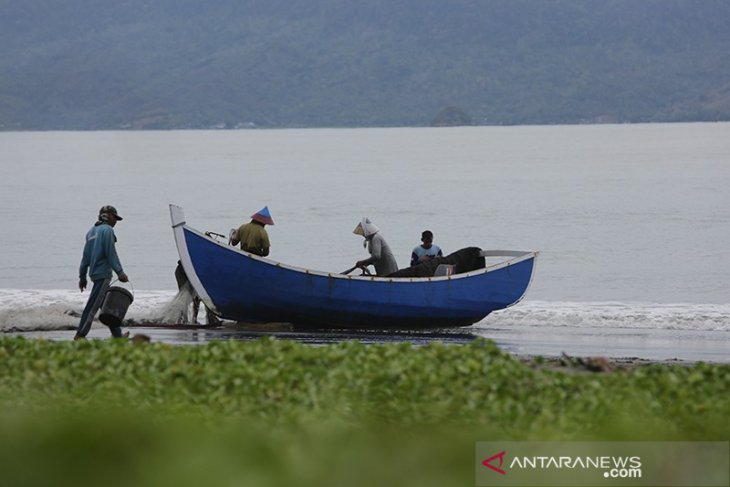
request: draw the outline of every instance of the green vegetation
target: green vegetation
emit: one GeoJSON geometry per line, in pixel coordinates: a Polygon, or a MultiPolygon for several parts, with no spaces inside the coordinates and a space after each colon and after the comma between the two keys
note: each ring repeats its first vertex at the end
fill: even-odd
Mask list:
{"type": "Polygon", "coordinates": [[[555,0],[548,2],[529,0],[368,0],[285,0],[274,2],[255,0],[132,0],[114,2],[35,0],[27,2],[1,1],[0,42],[0,130],[37,129],[69,129],[362,126],[427,126],[447,107],[454,107],[475,125],[730,120],[730,3],[724,0],[555,0]]]}
{"type": "Polygon", "coordinates": [[[480,340],[464,346],[429,345],[418,349],[407,344],[365,345],[354,342],[320,347],[270,339],[251,342],[218,342],[192,347],[117,341],[55,342],[3,337],[0,343],[0,471],[5,485],[313,485],[473,485],[475,442],[505,440],[727,440],[730,436],[728,392],[730,365],[646,366],[599,374],[576,369],[556,370],[540,360],[527,364],[499,350],[493,343],[480,340]]]}

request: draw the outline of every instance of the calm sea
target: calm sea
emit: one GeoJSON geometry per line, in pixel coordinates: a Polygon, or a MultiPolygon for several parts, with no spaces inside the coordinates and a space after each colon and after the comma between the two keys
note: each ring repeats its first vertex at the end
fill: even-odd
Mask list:
{"type": "Polygon", "coordinates": [[[423,230],[430,229],[446,253],[466,246],[540,251],[536,275],[523,303],[488,317],[470,331],[496,340],[517,353],[579,353],[718,360],[730,360],[730,124],[726,123],[499,127],[132,132],[66,132],[0,133],[0,330],[67,329],[77,322],[64,311],[82,308],[86,296],[75,290],[83,237],[102,204],[114,204],[125,219],[116,228],[119,255],[138,295],[130,314],[140,318],[153,317],[175,293],[174,269],[177,257],[169,222],[168,203],[183,205],[190,226],[225,234],[267,204],[277,225],[269,228],[274,260],[319,270],[343,271],[367,254],[352,230],[364,215],[376,222],[404,267],[423,230]]]}

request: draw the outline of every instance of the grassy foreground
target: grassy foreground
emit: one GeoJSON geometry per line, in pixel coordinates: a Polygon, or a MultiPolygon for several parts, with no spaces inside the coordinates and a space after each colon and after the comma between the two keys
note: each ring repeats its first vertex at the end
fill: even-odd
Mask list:
{"type": "Polygon", "coordinates": [[[54,342],[0,337],[0,479],[3,485],[209,485],[365,485],[474,485],[475,442],[507,440],[726,440],[730,438],[729,365],[647,366],[599,374],[573,370],[556,371],[537,363],[527,364],[499,350],[492,342],[479,340],[464,346],[429,345],[418,349],[406,344],[364,345],[354,342],[318,347],[270,339],[248,342],[216,342],[201,346],[177,347],[152,343],[133,344],[125,341],[54,342]]]}

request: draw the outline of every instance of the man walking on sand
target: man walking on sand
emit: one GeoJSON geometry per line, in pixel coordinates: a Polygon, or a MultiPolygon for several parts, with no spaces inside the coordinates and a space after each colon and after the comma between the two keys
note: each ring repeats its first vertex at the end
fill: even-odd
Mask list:
{"type": "MultiPolygon", "coordinates": [[[[113,271],[117,274],[119,281],[128,283],[128,277],[123,270],[115,248],[116,238],[113,229],[117,222],[122,220],[114,206],[105,205],[99,211],[98,220],[91,229],[87,232],[85,244],[79,270],[79,288],[82,292],[87,286],[87,271],[92,281],[93,286],[80,320],[74,340],[84,339],[89,332],[95,316],[102,304],[106,293],[110,285],[113,271]]],[[[121,326],[110,326],[111,336],[119,338],[123,337],[121,326]]]]}

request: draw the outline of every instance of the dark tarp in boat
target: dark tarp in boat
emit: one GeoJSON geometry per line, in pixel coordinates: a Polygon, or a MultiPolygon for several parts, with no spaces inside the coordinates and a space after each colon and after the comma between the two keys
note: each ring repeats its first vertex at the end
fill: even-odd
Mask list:
{"type": "Polygon", "coordinates": [[[433,277],[438,266],[442,264],[454,265],[454,274],[464,273],[484,268],[485,266],[485,258],[480,255],[481,249],[477,247],[467,247],[452,253],[444,257],[439,257],[422,263],[412,267],[401,269],[384,277],[433,277]]]}

